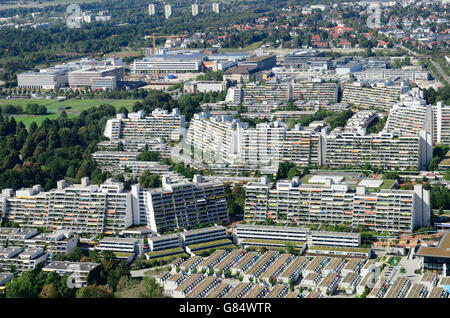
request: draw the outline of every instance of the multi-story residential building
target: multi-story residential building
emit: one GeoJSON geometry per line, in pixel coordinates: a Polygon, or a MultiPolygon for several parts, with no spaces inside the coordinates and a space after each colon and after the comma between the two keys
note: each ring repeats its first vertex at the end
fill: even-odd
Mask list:
{"type": "Polygon", "coordinates": [[[374,120],[378,118],[378,113],[375,111],[368,110],[364,111],[359,111],[348,120],[345,126],[345,129],[349,131],[363,132],[364,133],[366,132],[367,128],[374,120]]]}
{"type": "Polygon", "coordinates": [[[291,161],[303,166],[312,165],[323,165],[323,157],[324,153],[322,147],[324,145],[322,136],[313,129],[303,129],[300,125],[296,125],[294,129],[288,129],[286,124],[280,121],[276,121],[271,123],[261,123],[256,125],[256,128],[245,129],[242,131],[240,144],[239,159],[240,163],[253,164],[265,164],[276,163],[282,161],[291,161]]]}
{"type": "Polygon", "coordinates": [[[5,248],[0,246],[0,272],[16,272],[20,274],[27,271],[33,270],[39,265],[47,261],[48,255],[42,248],[31,248],[23,249],[22,247],[13,246],[5,248]]]}
{"type": "Polygon", "coordinates": [[[204,224],[208,224],[221,223],[228,220],[228,215],[223,183],[208,182],[204,182],[200,176],[195,176],[192,183],[183,182],[177,183],[171,183],[167,177],[162,177],[162,187],[157,189],[150,189],[147,194],[147,207],[143,210],[148,212],[147,221],[149,228],[155,232],[171,231],[177,229],[181,229],[192,228],[204,224]]]}
{"type": "Polygon", "coordinates": [[[369,134],[335,129],[325,138],[326,142],[326,164],[332,167],[358,166],[361,167],[368,165],[385,169],[398,169],[402,170],[409,169],[421,169],[427,167],[432,157],[432,144],[431,135],[423,130],[417,135],[398,135],[397,133],[384,131],[377,134],[369,134]]]}
{"type": "Polygon", "coordinates": [[[365,187],[359,185],[355,191],[350,189],[347,184],[334,184],[330,178],[324,185],[310,184],[301,184],[297,178],[291,181],[278,181],[275,187],[264,180],[260,183],[250,183],[245,186],[246,190],[245,219],[252,221],[264,222],[269,219],[274,221],[302,225],[328,223],[333,224],[348,224],[354,227],[365,226],[376,231],[406,232],[411,231],[415,228],[430,225],[430,204],[429,191],[423,189],[421,185],[416,185],[414,190],[383,190],[373,193],[367,192],[365,187]]]}
{"type": "Polygon", "coordinates": [[[157,5],[155,4],[149,4],[148,6],[149,14],[150,16],[155,15],[157,15],[158,11],[157,13],[157,5]]]}
{"type": "Polygon", "coordinates": [[[170,19],[169,18],[172,14],[172,5],[168,4],[167,3],[164,7],[165,17],[166,19],[170,19]]]}
{"type": "Polygon", "coordinates": [[[336,103],[338,98],[338,88],[337,83],[329,83],[322,80],[318,81],[305,81],[297,82],[292,85],[292,98],[295,100],[319,101],[321,103],[336,103]]]}
{"type": "Polygon", "coordinates": [[[275,100],[280,102],[285,103],[292,99],[292,85],[289,83],[267,83],[263,85],[260,85],[256,83],[248,83],[242,88],[243,94],[243,102],[247,104],[251,102],[260,103],[269,100],[275,100]]]}
{"type": "Polygon", "coordinates": [[[200,8],[198,4],[192,4],[191,8],[192,10],[192,16],[197,16],[199,14],[200,10],[200,8]]]}
{"type": "Polygon", "coordinates": [[[355,82],[344,84],[343,91],[342,101],[348,103],[367,109],[379,109],[383,111],[388,111],[400,100],[400,95],[408,90],[408,87],[401,85],[396,85],[389,83],[380,82],[373,84],[367,84],[363,82],[355,82]]]}
{"type": "Polygon", "coordinates": [[[418,135],[421,130],[425,130],[431,134],[434,142],[436,138],[433,133],[435,133],[433,115],[433,108],[427,105],[426,101],[423,97],[423,92],[418,89],[420,88],[414,88],[404,94],[401,94],[399,103],[394,105],[391,109],[385,126],[385,130],[392,130],[397,132],[402,135],[418,135]]]}
{"type": "Polygon", "coordinates": [[[104,132],[105,136],[113,140],[129,139],[140,140],[159,138],[170,140],[178,140],[180,136],[184,134],[185,120],[185,116],[180,114],[179,109],[173,109],[170,114],[167,110],[163,110],[158,108],[152,112],[150,116],[145,116],[145,111],[139,111],[135,113],[129,113],[126,119],[123,114],[117,114],[116,119],[108,119],[104,132]]]}
{"type": "Polygon", "coordinates": [[[436,142],[438,143],[450,145],[450,106],[444,106],[442,101],[438,102],[436,107],[433,107],[434,113],[434,118],[433,122],[435,123],[436,130],[435,128],[436,142]]]}
{"type": "Polygon", "coordinates": [[[212,6],[213,13],[214,12],[218,14],[220,14],[222,9],[222,4],[220,3],[213,3],[212,6]]]}
{"type": "Polygon", "coordinates": [[[87,279],[91,271],[97,268],[100,264],[96,263],[84,262],[55,261],[54,261],[42,268],[43,272],[52,272],[56,273],[60,275],[67,275],[71,278],[71,282],[75,288],[79,288],[83,287],[87,285],[87,279]]]}
{"type": "Polygon", "coordinates": [[[202,112],[193,116],[185,139],[182,145],[185,151],[191,155],[195,160],[216,163],[224,162],[231,163],[236,162],[239,146],[241,130],[247,126],[238,120],[233,119],[232,116],[211,116],[209,112],[202,112]]]}
{"type": "Polygon", "coordinates": [[[359,247],[361,243],[361,237],[360,233],[333,232],[317,231],[310,230],[309,228],[297,227],[287,227],[260,225],[238,224],[234,226],[233,231],[237,239],[237,243],[240,244],[244,241],[249,239],[253,240],[270,241],[278,241],[301,242],[307,243],[308,245],[325,246],[359,247]]]}
{"type": "Polygon", "coordinates": [[[100,240],[99,245],[95,247],[96,250],[101,251],[111,251],[115,253],[119,257],[127,257],[131,255],[139,255],[143,253],[143,244],[140,240],[133,238],[106,237],[100,240]]]}
{"type": "Polygon", "coordinates": [[[134,218],[131,200],[131,192],[126,192],[122,183],[116,182],[112,179],[108,179],[105,183],[99,186],[91,185],[89,178],[82,178],[82,183],[70,186],[64,180],[58,181],[57,188],[44,193],[39,185],[29,189],[21,189],[16,191],[15,196],[12,196],[12,191],[3,191],[4,209],[4,219],[18,223],[24,227],[58,229],[71,230],[79,233],[108,234],[117,233],[134,223],[134,218]]]}

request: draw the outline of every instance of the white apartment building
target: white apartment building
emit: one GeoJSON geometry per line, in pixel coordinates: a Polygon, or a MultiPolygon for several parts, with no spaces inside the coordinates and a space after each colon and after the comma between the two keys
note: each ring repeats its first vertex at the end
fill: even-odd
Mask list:
{"type": "Polygon", "coordinates": [[[438,102],[436,107],[433,107],[434,113],[434,121],[436,129],[436,143],[440,143],[450,145],[450,106],[443,105],[443,102],[438,102]]]}
{"type": "Polygon", "coordinates": [[[408,86],[398,85],[394,85],[390,83],[378,82],[379,83],[368,84],[361,82],[354,82],[345,84],[344,83],[343,90],[342,102],[344,102],[368,109],[379,109],[383,111],[388,111],[400,100],[400,94],[404,93],[408,90],[408,86]]]}
{"type": "Polygon", "coordinates": [[[42,248],[31,248],[23,249],[22,247],[12,246],[6,248],[4,247],[0,247],[0,272],[17,272],[19,275],[27,271],[33,270],[39,265],[47,261],[48,255],[42,248]]]}
{"type": "Polygon", "coordinates": [[[195,160],[203,162],[204,161],[214,163],[231,163],[236,162],[239,148],[240,136],[242,129],[247,126],[237,120],[233,119],[232,116],[211,116],[209,112],[202,112],[193,116],[185,139],[182,144],[185,153],[189,153],[195,160]]]}
{"type": "Polygon", "coordinates": [[[157,5],[155,4],[149,4],[148,6],[149,14],[150,16],[155,15],[157,15],[157,5]]]}
{"type": "Polygon", "coordinates": [[[82,178],[81,183],[70,186],[63,180],[57,182],[57,188],[46,192],[38,185],[30,189],[21,189],[16,191],[14,196],[11,191],[2,191],[4,205],[4,218],[9,221],[13,221],[24,227],[38,228],[43,227],[55,230],[70,230],[79,233],[106,234],[115,234],[133,224],[134,220],[131,199],[131,193],[124,191],[123,184],[110,179],[100,186],[91,185],[89,178],[82,178]]]}
{"type": "Polygon", "coordinates": [[[144,111],[140,111],[128,114],[128,118],[125,118],[123,114],[117,114],[116,118],[107,120],[104,132],[104,136],[114,140],[119,139],[132,139],[136,140],[162,138],[169,140],[179,140],[180,136],[184,134],[185,120],[185,116],[180,114],[179,109],[173,109],[170,114],[167,110],[163,110],[157,107],[149,116],[146,116],[144,111]]]}
{"type": "Polygon", "coordinates": [[[401,94],[399,103],[395,104],[391,109],[385,126],[385,130],[390,130],[395,131],[401,135],[418,135],[421,130],[425,130],[431,134],[433,139],[435,139],[434,132],[433,110],[431,106],[427,106],[426,101],[423,97],[423,92],[418,88],[414,88],[404,94],[401,94]]]}
{"type": "MultiPolygon", "coordinates": [[[[368,193],[365,187],[357,187],[356,191],[351,190],[347,184],[334,184],[330,179],[325,185],[301,184],[297,178],[291,181],[285,180],[277,182],[276,187],[264,180],[260,183],[250,183],[246,185],[245,220],[263,222],[268,219],[279,222],[301,225],[326,223],[333,224],[345,223],[354,226],[366,226],[373,231],[408,232],[417,227],[428,226],[430,222],[430,196],[429,191],[423,189],[421,185],[416,185],[414,190],[383,190],[373,193],[368,193]]],[[[310,244],[319,243],[313,239],[310,244]]],[[[316,240],[322,240],[319,235],[316,240]]]]}
{"type": "Polygon", "coordinates": [[[222,9],[222,4],[220,3],[213,3],[212,6],[213,13],[214,12],[218,14],[220,14],[220,13],[222,9]]]}
{"type": "Polygon", "coordinates": [[[76,288],[80,288],[87,285],[87,279],[91,271],[97,268],[100,264],[96,263],[86,262],[80,262],[58,261],[53,261],[42,269],[45,272],[52,272],[56,273],[60,275],[68,275],[72,278],[72,282],[76,288]]]}
{"type": "Polygon", "coordinates": [[[332,246],[355,247],[359,247],[361,243],[361,237],[360,233],[333,232],[317,231],[310,230],[309,228],[282,226],[254,225],[245,224],[236,224],[233,229],[233,233],[237,239],[237,243],[240,244],[247,239],[262,240],[262,244],[265,240],[280,241],[301,242],[306,243],[309,245],[332,246]]]}
{"type": "Polygon", "coordinates": [[[192,4],[191,8],[192,12],[192,16],[197,16],[199,14],[200,10],[199,5],[197,4],[192,4]]]}
{"type": "Polygon", "coordinates": [[[194,176],[193,183],[183,182],[173,183],[166,177],[162,177],[162,187],[157,189],[152,189],[143,194],[146,200],[142,202],[144,206],[139,208],[140,213],[147,213],[147,224],[150,229],[157,233],[159,232],[172,231],[176,229],[183,229],[192,228],[204,224],[219,224],[228,220],[228,214],[224,190],[223,183],[209,182],[204,182],[200,176],[194,176]]]}
{"type": "Polygon", "coordinates": [[[165,17],[166,19],[170,19],[169,18],[172,14],[172,6],[170,4],[166,4],[164,7],[165,17]]]}
{"type": "Polygon", "coordinates": [[[412,169],[417,170],[425,168],[428,164],[432,157],[432,139],[430,134],[423,130],[417,135],[398,135],[398,133],[383,131],[377,134],[368,134],[336,129],[326,136],[326,149],[325,164],[331,167],[336,167],[355,166],[362,167],[366,165],[374,166],[385,169],[401,169],[399,170],[412,169]]]}

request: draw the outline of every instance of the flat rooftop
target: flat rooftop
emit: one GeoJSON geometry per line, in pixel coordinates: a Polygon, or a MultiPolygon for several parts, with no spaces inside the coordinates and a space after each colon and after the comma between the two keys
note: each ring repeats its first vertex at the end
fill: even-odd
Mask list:
{"type": "Polygon", "coordinates": [[[439,243],[436,247],[422,246],[418,249],[417,256],[435,257],[446,258],[450,258],[450,233],[449,231],[445,231],[445,232],[439,243]]]}

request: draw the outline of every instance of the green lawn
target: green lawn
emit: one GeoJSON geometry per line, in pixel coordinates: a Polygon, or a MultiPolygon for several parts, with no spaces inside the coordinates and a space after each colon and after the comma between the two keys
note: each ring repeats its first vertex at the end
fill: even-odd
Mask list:
{"type": "Polygon", "coordinates": [[[118,109],[123,106],[127,108],[130,112],[135,102],[140,101],[136,99],[73,99],[62,101],[42,99],[27,99],[23,100],[0,100],[0,106],[7,104],[20,105],[24,109],[28,103],[35,103],[46,106],[47,110],[49,114],[43,115],[30,115],[26,114],[14,115],[17,121],[22,121],[27,128],[34,120],[39,126],[45,118],[54,119],[58,118],[64,109],[70,119],[79,115],[81,111],[103,104],[110,104],[118,109]]]}
{"type": "Polygon", "coordinates": [[[260,47],[262,43],[262,41],[257,41],[259,42],[255,42],[245,47],[241,48],[223,48],[218,50],[219,54],[221,52],[245,52],[252,51],[260,47]]]}

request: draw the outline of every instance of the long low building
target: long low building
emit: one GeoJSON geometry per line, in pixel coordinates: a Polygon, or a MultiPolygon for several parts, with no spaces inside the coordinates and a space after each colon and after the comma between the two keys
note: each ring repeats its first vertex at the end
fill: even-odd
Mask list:
{"type": "Polygon", "coordinates": [[[233,230],[234,234],[237,239],[237,243],[240,244],[247,242],[247,245],[251,245],[249,240],[260,240],[263,245],[264,242],[275,241],[287,242],[285,244],[294,243],[306,243],[314,245],[334,246],[353,247],[359,247],[361,243],[361,237],[360,233],[333,232],[319,231],[314,231],[307,228],[298,227],[280,226],[254,225],[248,224],[236,224],[233,230]]]}

